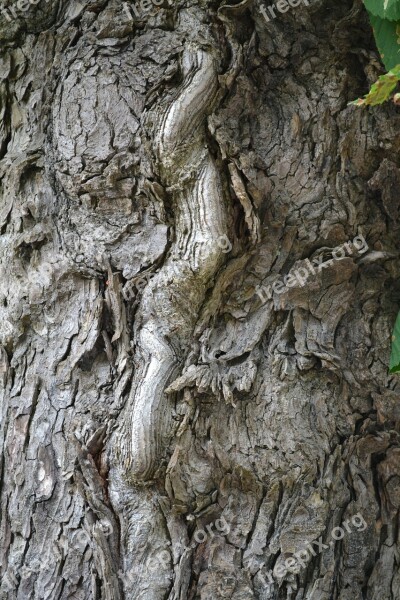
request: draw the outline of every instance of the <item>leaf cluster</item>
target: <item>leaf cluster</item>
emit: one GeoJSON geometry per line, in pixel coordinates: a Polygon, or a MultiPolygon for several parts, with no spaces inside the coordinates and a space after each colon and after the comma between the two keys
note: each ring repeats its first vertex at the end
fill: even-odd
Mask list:
{"type": "MultiPolygon", "coordinates": [[[[352,103],[358,106],[370,105],[372,106],[380,104],[390,99],[400,80],[400,0],[363,0],[370,18],[376,42],[382,61],[388,72],[380,77],[377,82],[373,84],[368,94],[363,98],[356,100],[352,103]]],[[[393,99],[396,104],[400,104],[400,94],[394,94],[393,99]]]]}

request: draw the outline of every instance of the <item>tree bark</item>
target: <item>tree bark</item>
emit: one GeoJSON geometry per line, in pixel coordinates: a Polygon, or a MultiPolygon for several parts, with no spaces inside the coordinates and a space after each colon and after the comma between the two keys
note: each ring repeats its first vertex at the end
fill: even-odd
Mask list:
{"type": "Polygon", "coordinates": [[[44,0],[23,10],[9,3],[0,15],[0,125],[0,367],[1,403],[0,440],[0,599],[161,600],[399,600],[400,419],[397,376],[388,376],[390,337],[399,302],[399,221],[397,195],[400,182],[400,118],[394,104],[361,111],[350,104],[378,77],[381,68],[362,2],[314,0],[274,5],[275,18],[260,0],[225,3],[208,0],[128,4],[115,0],[44,0]]]}

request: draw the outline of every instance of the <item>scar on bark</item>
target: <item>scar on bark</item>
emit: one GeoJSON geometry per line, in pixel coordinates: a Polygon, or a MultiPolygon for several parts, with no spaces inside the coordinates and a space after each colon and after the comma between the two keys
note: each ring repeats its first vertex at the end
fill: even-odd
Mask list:
{"type": "Polygon", "coordinates": [[[184,52],[182,59],[183,83],[178,89],[174,100],[161,116],[154,147],[162,182],[171,193],[175,216],[176,240],[164,265],[144,290],[135,325],[136,363],[135,381],[123,416],[112,443],[116,463],[125,481],[135,483],[145,482],[152,479],[173,433],[172,410],[165,390],[179,371],[184,355],[188,352],[199,311],[211,281],[225,258],[218,240],[227,234],[227,208],[221,179],[213,157],[207,148],[205,120],[215,106],[218,95],[218,63],[211,51],[200,47],[189,46],[184,52]]]}

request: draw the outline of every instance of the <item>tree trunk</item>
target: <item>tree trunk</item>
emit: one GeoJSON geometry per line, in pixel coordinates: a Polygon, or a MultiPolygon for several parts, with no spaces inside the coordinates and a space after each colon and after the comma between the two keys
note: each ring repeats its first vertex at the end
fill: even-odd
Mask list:
{"type": "Polygon", "coordinates": [[[362,110],[347,104],[368,90],[381,68],[361,1],[304,0],[268,6],[259,0],[223,4],[209,0],[124,3],[116,0],[42,0],[23,9],[12,3],[0,15],[1,183],[0,377],[1,385],[0,599],[211,600],[399,600],[400,417],[397,376],[388,377],[390,336],[399,300],[398,190],[400,185],[400,120],[395,105],[362,110]]]}

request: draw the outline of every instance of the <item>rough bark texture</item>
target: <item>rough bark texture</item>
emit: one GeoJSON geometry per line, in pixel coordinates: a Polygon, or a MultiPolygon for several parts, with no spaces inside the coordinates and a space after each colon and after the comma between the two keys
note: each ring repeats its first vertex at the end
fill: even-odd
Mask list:
{"type": "Polygon", "coordinates": [[[399,305],[399,248],[400,118],[394,105],[359,111],[347,103],[365,92],[380,70],[371,32],[361,2],[314,0],[267,21],[258,0],[227,4],[207,0],[167,2],[147,12],[112,0],[44,0],[10,21],[0,12],[0,178],[0,378],[1,392],[0,599],[278,600],[399,600],[400,417],[398,376],[387,377],[391,328],[399,305]],[[309,269],[307,282],[292,278],[284,290],[273,282],[309,269]],[[288,559],[303,552],[298,569],[289,569],[288,559]],[[363,236],[369,248],[351,245],[356,236],[363,236]],[[343,539],[334,539],[335,526],[344,529],[343,539]],[[366,524],[356,528],[355,514],[366,524]],[[336,249],[348,241],[345,253],[336,249]]]}

